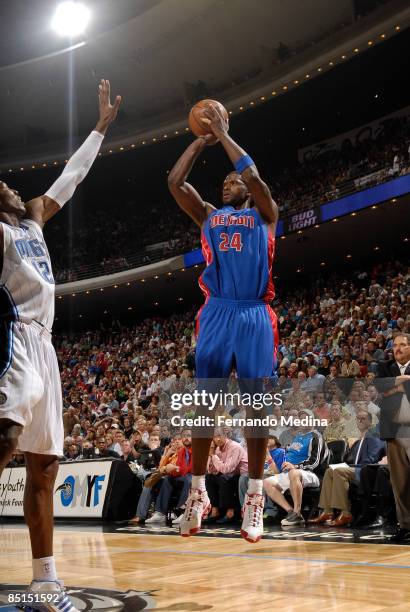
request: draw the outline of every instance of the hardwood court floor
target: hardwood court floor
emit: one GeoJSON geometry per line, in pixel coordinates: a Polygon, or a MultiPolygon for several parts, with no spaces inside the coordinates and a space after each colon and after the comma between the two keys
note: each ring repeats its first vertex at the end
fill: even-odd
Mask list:
{"type": "MultiPolygon", "coordinates": [[[[319,612],[331,610],[342,612],[410,612],[410,546],[293,541],[262,541],[255,545],[251,545],[238,538],[182,538],[178,536],[147,535],[85,531],[73,527],[69,530],[58,529],[55,534],[55,554],[60,576],[68,587],[83,587],[147,593],[147,604],[135,605],[125,610],[154,609],[160,611],[201,611],[246,612],[276,610],[283,612],[319,612]]],[[[0,583],[24,585],[31,579],[31,562],[27,529],[4,524],[0,529],[0,583]]]]}

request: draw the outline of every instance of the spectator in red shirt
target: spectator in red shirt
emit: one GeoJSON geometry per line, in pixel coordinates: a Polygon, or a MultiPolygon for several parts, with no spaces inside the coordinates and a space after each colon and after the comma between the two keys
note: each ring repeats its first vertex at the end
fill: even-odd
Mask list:
{"type": "MultiPolygon", "coordinates": [[[[172,473],[164,478],[162,484],[155,506],[155,511],[152,517],[146,521],[146,524],[165,524],[170,501],[174,488],[183,485],[175,508],[182,509],[186,501],[191,486],[192,472],[192,463],[191,434],[191,430],[185,430],[181,432],[182,444],[182,448],[179,449],[176,462],[172,473]]],[[[177,524],[184,514],[181,514],[172,524],[177,524]]]]}

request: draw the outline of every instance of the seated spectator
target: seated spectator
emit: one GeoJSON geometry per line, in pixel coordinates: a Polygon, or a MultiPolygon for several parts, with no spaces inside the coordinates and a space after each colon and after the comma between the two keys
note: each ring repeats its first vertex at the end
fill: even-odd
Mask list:
{"type": "MultiPolygon", "coordinates": [[[[344,440],[348,442],[348,437],[346,430],[346,418],[343,412],[342,406],[339,400],[336,399],[332,402],[330,410],[330,416],[328,424],[323,433],[323,436],[326,443],[337,440],[344,440]]],[[[348,416],[350,417],[350,413],[348,416]]]]}
{"type": "Polygon", "coordinates": [[[79,458],[80,454],[80,451],[78,446],[74,443],[68,447],[68,451],[64,455],[67,461],[73,461],[79,458]]]}
{"type": "Polygon", "coordinates": [[[350,348],[346,347],[343,353],[343,359],[341,365],[340,377],[345,378],[352,378],[356,377],[360,375],[360,367],[358,362],[352,358],[352,356],[350,348]]]}
{"type": "MultiPolygon", "coordinates": [[[[285,448],[291,444],[294,437],[298,431],[299,427],[294,425],[289,425],[289,428],[283,428],[279,435],[279,439],[281,446],[285,448]]],[[[296,407],[295,409],[288,410],[287,417],[292,419],[291,423],[295,419],[299,418],[299,411],[296,407]]],[[[303,409],[305,405],[301,404],[301,409],[303,409]]]]}
{"type": "Polygon", "coordinates": [[[330,420],[330,406],[326,400],[323,392],[316,392],[313,397],[313,411],[316,418],[321,419],[330,420]]]}
{"type": "Polygon", "coordinates": [[[148,445],[142,440],[142,436],[140,431],[135,431],[131,438],[130,437],[130,442],[134,449],[136,454],[136,460],[139,461],[141,456],[142,451],[148,449],[148,445]]]}
{"type": "MultiPolygon", "coordinates": [[[[191,430],[185,430],[181,433],[182,443],[182,448],[179,449],[177,456],[176,464],[169,468],[175,475],[170,474],[163,479],[161,488],[155,504],[155,511],[152,517],[146,521],[146,524],[165,524],[171,496],[175,486],[178,484],[183,485],[175,508],[182,509],[188,496],[192,478],[192,461],[191,434],[191,430]]],[[[182,514],[175,520],[179,521],[183,515],[182,514]]]]}
{"type": "Polygon", "coordinates": [[[163,478],[167,475],[178,476],[178,472],[176,469],[178,452],[182,446],[181,434],[175,434],[167,448],[165,448],[159,464],[159,469],[146,478],[142,492],[139,499],[135,517],[128,522],[131,524],[138,524],[145,521],[147,516],[152,499],[154,493],[158,493],[161,486],[163,478]]]}
{"type": "Polygon", "coordinates": [[[325,380],[325,376],[318,374],[317,367],[314,365],[310,365],[308,368],[308,377],[303,384],[303,390],[309,392],[316,393],[314,392],[322,391],[325,380]]]}
{"type": "Polygon", "coordinates": [[[269,472],[270,469],[276,469],[275,473],[280,473],[282,468],[283,461],[285,460],[285,450],[282,446],[280,441],[277,437],[273,435],[269,435],[267,448],[270,459],[268,457],[268,464],[265,469],[269,472]]]}
{"type": "Polygon", "coordinates": [[[136,453],[129,440],[125,439],[120,443],[121,451],[120,457],[125,461],[129,463],[136,461],[136,453]]]}
{"type": "MultiPolygon", "coordinates": [[[[319,476],[322,466],[328,455],[328,450],[321,435],[309,425],[300,427],[285,455],[285,460],[282,465],[282,469],[280,473],[265,479],[263,483],[265,492],[272,500],[286,511],[288,515],[280,522],[284,526],[291,526],[305,523],[301,511],[303,488],[308,487],[318,487],[320,483],[319,476]],[[284,494],[289,488],[293,502],[293,508],[287,501],[284,494]]],[[[314,414],[308,409],[299,412],[300,418],[307,417],[313,420],[314,414]]]]}
{"type": "Polygon", "coordinates": [[[331,361],[331,360],[328,354],[323,355],[323,356],[321,365],[318,368],[318,374],[323,375],[325,378],[330,375],[331,361]]]}
{"type": "Polygon", "coordinates": [[[116,452],[112,450],[109,450],[107,446],[107,441],[105,437],[100,437],[97,441],[96,447],[98,451],[98,458],[105,458],[107,457],[120,458],[120,455],[116,452]]]}
{"type": "Polygon", "coordinates": [[[239,477],[242,473],[247,473],[247,455],[245,450],[239,443],[229,439],[225,435],[221,434],[214,437],[210,447],[206,478],[206,487],[212,507],[210,516],[207,522],[215,522],[219,524],[230,524],[234,519],[239,477]],[[221,511],[225,513],[221,517],[221,511]]]}
{"type": "Polygon", "coordinates": [[[160,442],[159,435],[154,432],[150,434],[148,441],[147,448],[140,450],[139,462],[143,471],[143,475],[144,481],[146,476],[154,470],[158,468],[161,459],[162,453],[162,447],[160,446],[160,442]]]}
{"type": "Polygon", "coordinates": [[[349,490],[349,483],[355,480],[359,481],[360,468],[366,465],[378,462],[385,454],[385,444],[379,439],[371,435],[372,417],[369,412],[360,412],[357,416],[357,424],[361,436],[351,447],[347,455],[345,464],[331,466],[327,469],[323,480],[319,506],[322,510],[318,517],[309,521],[314,524],[323,524],[333,527],[345,526],[351,523],[353,519],[350,509],[349,490]],[[338,511],[335,517],[334,510],[338,511]]]}

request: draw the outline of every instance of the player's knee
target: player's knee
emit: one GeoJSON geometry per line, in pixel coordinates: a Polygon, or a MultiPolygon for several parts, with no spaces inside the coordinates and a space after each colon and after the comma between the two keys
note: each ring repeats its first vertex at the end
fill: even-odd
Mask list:
{"type": "Polygon", "coordinates": [[[53,490],[54,484],[57,476],[59,464],[57,457],[50,457],[44,458],[44,456],[36,456],[39,457],[34,459],[32,455],[31,458],[27,460],[27,476],[33,486],[34,485],[37,489],[42,489],[53,490]]]}
{"type": "Polygon", "coordinates": [[[17,448],[18,439],[20,434],[22,433],[23,427],[13,422],[3,423],[0,427],[0,462],[2,462],[13,454],[17,448]]]}

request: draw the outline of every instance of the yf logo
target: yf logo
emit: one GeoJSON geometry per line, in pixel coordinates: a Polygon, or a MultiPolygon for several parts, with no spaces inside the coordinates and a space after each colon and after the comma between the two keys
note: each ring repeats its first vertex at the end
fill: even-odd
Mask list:
{"type": "Polygon", "coordinates": [[[79,476],[68,475],[63,484],[57,487],[55,493],[60,492],[61,503],[65,507],[76,507],[78,500],[81,507],[93,507],[98,506],[100,498],[100,492],[102,488],[102,484],[105,479],[105,475],[86,475],[84,479],[81,481],[79,476]]]}

